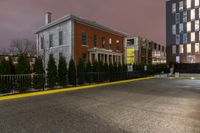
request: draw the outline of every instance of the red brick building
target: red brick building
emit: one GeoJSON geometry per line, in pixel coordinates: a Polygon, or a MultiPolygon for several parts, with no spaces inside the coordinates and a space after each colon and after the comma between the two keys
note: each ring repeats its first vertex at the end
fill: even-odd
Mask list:
{"type": "Polygon", "coordinates": [[[76,64],[81,60],[93,62],[95,61],[100,61],[110,63],[124,63],[125,56],[124,51],[125,53],[125,46],[127,34],[112,29],[99,24],[93,21],[91,21],[78,17],[72,15],[68,15],[60,19],[51,22],[51,14],[47,12],[46,17],[46,23],[43,27],[39,28],[36,32],[37,38],[37,47],[38,55],[43,56],[46,65],[48,61],[49,54],[53,54],[58,63],[59,56],[61,55],[65,57],[67,62],[72,58],[75,60],[76,64]]]}

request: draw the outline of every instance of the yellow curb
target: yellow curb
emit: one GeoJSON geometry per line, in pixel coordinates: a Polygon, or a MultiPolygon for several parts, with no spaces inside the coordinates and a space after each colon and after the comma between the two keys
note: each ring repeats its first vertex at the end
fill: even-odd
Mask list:
{"type": "Polygon", "coordinates": [[[98,87],[111,85],[123,83],[126,83],[135,81],[146,80],[155,78],[155,76],[152,76],[150,77],[143,78],[133,79],[120,81],[105,83],[98,84],[85,86],[76,87],[68,88],[59,89],[55,90],[51,90],[36,92],[29,93],[23,94],[19,94],[7,96],[2,96],[0,97],[0,101],[15,99],[23,98],[28,97],[32,97],[36,96],[45,95],[64,92],[74,91],[86,89],[98,87]]]}

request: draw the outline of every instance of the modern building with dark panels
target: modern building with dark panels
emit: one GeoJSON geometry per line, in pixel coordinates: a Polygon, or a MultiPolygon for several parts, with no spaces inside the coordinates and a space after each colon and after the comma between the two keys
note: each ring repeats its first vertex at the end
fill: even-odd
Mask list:
{"type": "Polygon", "coordinates": [[[166,3],[166,36],[167,56],[167,62],[170,63],[200,63],[200,48],[199,44],[200,40],[200,31],[199,27],[200,13],[200,1],[198,0],[167,0],[166,3]]]}

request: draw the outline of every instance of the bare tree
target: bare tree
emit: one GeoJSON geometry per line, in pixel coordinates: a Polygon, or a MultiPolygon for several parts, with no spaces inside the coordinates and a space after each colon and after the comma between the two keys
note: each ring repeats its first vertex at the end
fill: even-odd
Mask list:
{"type": "Polygon", "coordinates": [[[22,54],[27,54],[29,56],[35,56],[36,54],[36,46],[35,42],[31,41],[27,39],[14,39],[13,41],[12,39],[9,50],[11,54],[17,55],[22,54]]]}

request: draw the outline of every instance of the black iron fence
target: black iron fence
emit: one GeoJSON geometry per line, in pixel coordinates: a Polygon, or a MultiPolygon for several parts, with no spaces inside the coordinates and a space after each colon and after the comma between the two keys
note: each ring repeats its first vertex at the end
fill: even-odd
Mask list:
{"type": "Polygon", "coordinates": [[[44,89],[44,75],[42,74],[21,74],[17,75],[0,75],[0,92],[3,93],[8,93],[12,91],[24,92],[28,90],[35,89],[44,89]]]}
{"type": "MultiPolygon", "coordinates": [[[[20,75],[0,75],[0,93],[7,93],[14,92],[19,93],[28,91],[32,91],[43,90],[46,88],[48,88],[48,84],[44,81],[48,81],[47,80],[43,74],[24,74],[20,75]]],[[[78,85],[91,84],[105,82],[109,82],[122,80],[131,79],[149,76],[152,75],[156,74],[154,73],[142,71],[135,71],[133,72],[88,72],[78,73],[76,79],[75,84],[72,85],[78,85]]],[[[57,83],[55,87],[53,88],[61,88],[64,87],[59,85],[59,81],[57,81],[57,83]]],[[[66,83],[66,84],[72,86],[68,83],[66,83]]]]}

